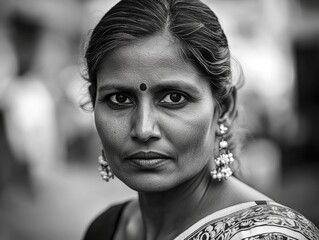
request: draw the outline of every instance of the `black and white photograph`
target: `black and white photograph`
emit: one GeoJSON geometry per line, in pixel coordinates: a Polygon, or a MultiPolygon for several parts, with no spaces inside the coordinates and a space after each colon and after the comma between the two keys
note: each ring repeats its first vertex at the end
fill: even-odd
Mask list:
{"type": "Polygon", "coordinates": [[[57,0],[0,0],[0,240],[319,240],[319,2],[314,0],[57,0]]]}

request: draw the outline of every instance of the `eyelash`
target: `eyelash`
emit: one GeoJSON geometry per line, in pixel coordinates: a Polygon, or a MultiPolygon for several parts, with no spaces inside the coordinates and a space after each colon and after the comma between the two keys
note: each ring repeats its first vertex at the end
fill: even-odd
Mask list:
{"type": "Polygon", "coordinates": [[[125,108],[130,107],[133,103],[133,102],[130,97],[126,96],[128,95],[124,93],[114,93],[106,96],[102,101],[106,100],[107,103],[110,107],[114,109],[119,108],[125,108]],[[119,98],[118,100],[117,97],[124,97],[125,101],[123,103],[119,102],[119,98]]]}
{"type": "MultiPolygon", "coordinates": [[[[188,94],[177,91],[169,91],[159,102],[160,106],[170,107],[172,108],[182,106],[191,98],[188,94]],[[175,102],[171,99],[173,94],[176,94],[182,101],[175,102]],[[166,101],[168,100],[170,100],[171,101],[166,101]],[[170,99],[166,99],[167,98],[168,98],[170,99]]],[[[132,99],[126,95],[128,94],[122,93],[114,93],[105,97],[105,100],[106,98],[108,104],[112,107],[121,108],[125,108],[131,106],[135,102],[131,100],[132,99]],[[121,96],[125,97],[125,101],[122,103],[119,102],[119,99],[116,98],[121,96]],[[129,102],[126,101],[129,100],[129,102]]]]}
{"type": "Polygon", "coordinates": [[[188,96],[185,94],[179,92],[173,91],[175,92],[171,92],[165,95],[164,98],[161,99],[160,104],[171,105],[180,105],[184,103],[188,100],[188,96]],[[180,99],[178,100],[182,99],[182,101],[180,101],[174,102],[172,98],[174,94],[178,96],[180,99]],[[166,98],[169,98],[170,102],[164,101],[166,98]]]}

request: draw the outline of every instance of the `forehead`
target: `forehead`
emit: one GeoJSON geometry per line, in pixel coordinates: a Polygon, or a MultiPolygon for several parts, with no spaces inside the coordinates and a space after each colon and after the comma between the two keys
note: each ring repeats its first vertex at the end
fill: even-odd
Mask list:
{"type": "Polygon", "coordinates": [[[120,86],[130,88],[139,89],[140,84],[145,83],[148,89],[154,89],[161,86],[179,86],[179,88],[191,88],[196,89],[197,94],[209,94],[210,98],[212,94],[209,80],[196,69],[194,65],[182,57],[180,49],[179,43],[168,36],[164,35],[156,35],[125,46],[119,47],[108,54],[103,61],[97,75],[97,86],[99,90],[101,86],[104,89],[113,86],[120,86]]]}
{"type": "Polygon", "coordinates": [[[108,73],[110,74],[123,72],[134,69],[138,70],[165,69],[169,72],[169,69],[182,70],[187,69],[187,72],[197,73],[197,71],[192,64],[184,59],[181,53],[179,43],[167,34],[160,35],[157,35],[142,39],[128,45],[117,48],[109,53],[102,62],[98,75],[108,73]]]}

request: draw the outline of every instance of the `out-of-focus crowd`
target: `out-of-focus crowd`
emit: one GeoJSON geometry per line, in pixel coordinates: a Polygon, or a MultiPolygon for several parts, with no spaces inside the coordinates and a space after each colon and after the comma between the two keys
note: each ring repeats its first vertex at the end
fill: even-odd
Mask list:
{"type": "Polygon", "coordinates": [[[7,1],[0,2],[0,64],[0,116],[1,148],[0,187],[20,179],[25,182],[26,175],[43,174],[51,168],[69,160],[73,157],[80,158],[85,158],[85,151],[93,147],[87,145],[94,129],[90,114],[83,113],[79,106],[81,100],[85,101],[85,89],[84,82],[81,76],[81,53],[88,30],[91,26],[112,3],[95,2],[99,7],[88,1],[55,1],[45,0],[7,1]],[[92,7],[96,9],[94,14],[88,15],[92,7]],[[17,169],[20,173],[17,178],[17,169]],[[71,155],[78,152],[77,156],[71,155]]]}

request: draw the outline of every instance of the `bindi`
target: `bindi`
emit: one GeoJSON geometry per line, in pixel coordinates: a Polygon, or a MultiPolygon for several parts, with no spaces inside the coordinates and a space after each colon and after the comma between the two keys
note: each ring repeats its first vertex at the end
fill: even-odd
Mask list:
{"type": "Polygon", "coordinates": [[[141,91],[145,91],[147,88],[146,84],[145,83],[141,83],[143,84],[140,84],[140,89],[141,91]]]}

